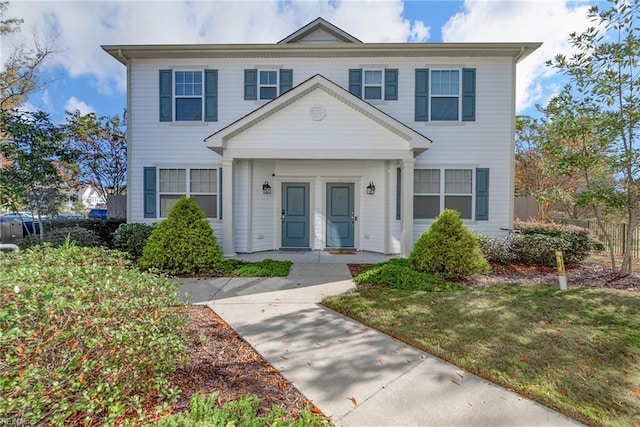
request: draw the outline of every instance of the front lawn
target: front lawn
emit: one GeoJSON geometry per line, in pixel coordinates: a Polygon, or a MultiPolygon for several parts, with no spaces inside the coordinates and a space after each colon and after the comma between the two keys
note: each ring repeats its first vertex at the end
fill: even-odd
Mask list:
{"type": "Polygon", "coordinates": [[[555,409],[582,422],[592,425],[640,425],[640,295],[626,292],[580,288],[561,293],[556,287],[525,285],[501,285],[478,290],[464,290],[456,292],[416,292],[378,287],[365,287],[351,293],[328,298],[323,302],[326,306],[395,337],[478,375],[555,409]]]}

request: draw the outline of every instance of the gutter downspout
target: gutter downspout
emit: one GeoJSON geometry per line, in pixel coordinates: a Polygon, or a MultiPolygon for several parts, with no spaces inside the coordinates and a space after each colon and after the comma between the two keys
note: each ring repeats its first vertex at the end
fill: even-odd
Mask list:
{"type": "Polygon", "coordinates": [[[126,67],[127,90],[126,113],[126,121],[127,129],[126,133],[127,143],[127,178],[126,201],[126,219],[128,224],[131,220],[132,199],[131,195],[130,186],[132,182],[132,171],[131,164],[132,166],[131,131],[131,74],[130,61],[119,48],[117,54],[126,67]]]}
{"type": "Polygon", "coordinates": [[[513,229],[515,210],[515,132],[516,112],[515,108],[516,90],[516,72],[517,64],[524,55],[526,50],[525,47],[521,47],[519,53],[514,57],[512,67],[512,92],[511,109],[512,113],[511,120],[511,141],[510,145],[511,149],[510,158],[510,168],[512,176],[510,183],[509,189],[511,197],[509,199],[509,208],[508,229],[513,229]]]}

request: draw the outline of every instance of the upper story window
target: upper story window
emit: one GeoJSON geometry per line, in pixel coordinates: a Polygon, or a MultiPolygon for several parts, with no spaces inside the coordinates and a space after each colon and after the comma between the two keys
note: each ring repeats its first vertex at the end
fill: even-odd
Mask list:
{"type": "Polygon", "coordinates": [[[384,92],[383,71],[381,70],[368,70],[367,69],[363,70],[363,74],[364,72],[363,81],[363,91],[365,100],[381,100],[384,92]]]}
{"type": "Polygon", "coordinates": [[[159,70],[159,121],[164,122],[191,122],[218,121],[218,71],[213,69],[204,70],[159,70]]]}
{"type": "Polygon", "coordinates": [[[202,121],[203,101],[203,80],[201,71],[175,71],[175,87],[174,91],[175,103],[175,121],[202,121]]]}
{"type": "Polygon", "coordinates": [[[476,107],[476,69],[472,68],[452,69],[431,69],[415,69],[415,121],[451,122],[466,121],[475,121],[476,107]]]}
{"type": "Polygon", "coordinates": [[[292,88],[293,84],[293,69],[244,69],[244,100],[269,100],[274,99],[292,88]]]}
{"type": "Polygon", "coordinates": [[[273,99],[277,97],[278,91],[278,85],[279,81],[278,74],[279,74],[277,70],[259,70],[259,99],[264,100],[268,100],[273,99]]]}
{"type": "Polygon", "coordinates": [[[431,70],[431,121],[458,121],[459,117],[460,99],[460,70],[431,70]]]}

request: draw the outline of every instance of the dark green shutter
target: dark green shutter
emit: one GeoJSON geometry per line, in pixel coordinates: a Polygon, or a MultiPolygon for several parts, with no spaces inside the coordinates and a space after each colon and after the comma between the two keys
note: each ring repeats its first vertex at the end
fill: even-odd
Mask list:
{"type": "Polygon", "coordinates": [[[223,219],[223,172],[222,168],[218,168],[218,203],[219,207],[218,214],[218,219],[223,219]]]}
{"type": "Polygon", "coordinates": [[[489,168],[476,168],[476,211],[475,220],[489,220],[489,168]]]}
{"type": "Polygon", "coordinates": [[[257,100],[257,73],[258,75],[257,69],[244,69],[244,100],[257,100]]]}
{"type": "Polygon", "coordinates": [[[475,103],[476,81],[476,69],[464,68],[462,72],[462,121],[475,121],[475,103]]]}
{"type": "Polygon", "coordinates": [[[385,91],[384,100],[398,100],[398,69],[385,69],[385,91]]]}
{"type": "Polygon", "coordinates": [[[144,167],[143,178],[143,214],[144,218],[156,218],[156,167],[144,167]]]}
{"type": "Polygon", "coordinates": [[[160,122],[172,121],[172,70],[159,70],[159,118],[160,122]]]}
{"type": "Polygon", "coordinates": [[[429,103],[429,69],[415,69],[415,121],[428,121],[429,103]]]}
{"type": "Polygon", "coordinates": [[[207,69],[205,72],[205,121],[218,121],[218,70],[211,70],[207,69]]]}
{"type": "Polygon", "coordinates": [[[280,69],[280,86],[279,93],[280,95],[286,92],[292,88],[293,84],[293,69],[280,69]]]}
{"type": "Polygon", "coordinates": [[[358,97],[358,98],[362,98],[362,69],[349,69],[349,92],[358,97]]]}

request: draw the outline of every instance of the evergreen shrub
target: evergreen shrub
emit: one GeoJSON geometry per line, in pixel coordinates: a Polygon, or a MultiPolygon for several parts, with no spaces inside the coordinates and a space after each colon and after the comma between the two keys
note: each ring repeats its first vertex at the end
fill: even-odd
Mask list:
{"type": "Polygon", "coordinates": [[[431,273],[450,280],[463,279],[490,270],[489,265],[482,253],[475,237],[466,227],[455,210],[445,209],[434,222],[429,230],[423,233],[414,246],[409,258],[409,262],[412,268],[417,271],[431,273]]]}
{"type": "Polygon", "coordinates": [[[170,209],[167,218],[156,225],[148,238],[139,262],[140,266],[145,269],[156,269],[172,275],[192,275],[214,272],[222,261],[222,253],[210,225],[203,212],[191,198],[183,197],[170,209]]]}

